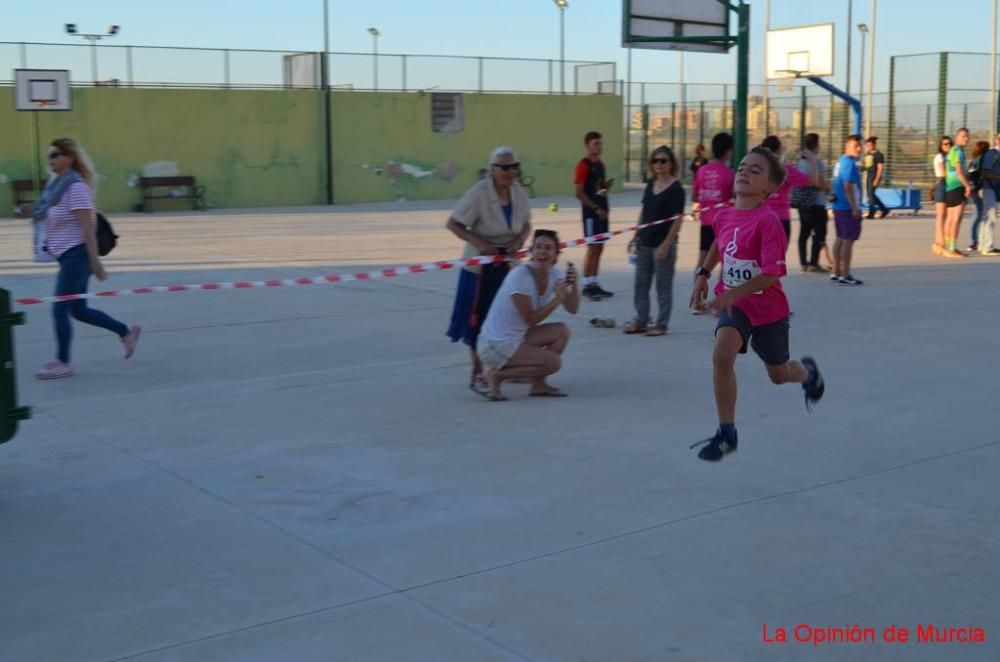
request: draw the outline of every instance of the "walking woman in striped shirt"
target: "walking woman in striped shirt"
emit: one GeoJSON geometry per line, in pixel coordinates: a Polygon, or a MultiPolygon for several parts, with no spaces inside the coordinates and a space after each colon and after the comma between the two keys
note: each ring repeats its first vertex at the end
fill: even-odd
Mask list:
{"type": "MultiPolygon", "coordinates": [[[[92,274],[102,281],[108,278],[99,258],[96,235],[96,210],[93,193],[95,183],[93,171],[76,142],[68,137],[51,142],[48,158],[54,176],[48,183],[34,212],[45,221],[45,250],[58,260],[59,266],[55,295],[86,294],[89,279],[92,274]]],[[[54,303],[53,315],[58,348],[56,361],[47,364],[35,375],[40,379],[56,379],[73,376],[74,370],[70,364],[70,349],[73,332],[70,318],[109,330],[122,339],[126,360],[134,354],[141,330],[139,326],[129,327],[102,312],[87,306],[86,299],[54,303]]]]}

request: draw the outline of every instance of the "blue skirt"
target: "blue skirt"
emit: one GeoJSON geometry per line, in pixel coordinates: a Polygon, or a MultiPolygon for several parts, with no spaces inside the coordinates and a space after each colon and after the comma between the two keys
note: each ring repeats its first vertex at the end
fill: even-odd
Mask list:
{"type": "Polygon", "coordinates": [[[509,270],[508,262],[483,265],[481,275],[462,269],[459,276],[457,291],[447,335],[454,342],[462,341],[475,351],[479,334],[488,311],[509,270]]]}

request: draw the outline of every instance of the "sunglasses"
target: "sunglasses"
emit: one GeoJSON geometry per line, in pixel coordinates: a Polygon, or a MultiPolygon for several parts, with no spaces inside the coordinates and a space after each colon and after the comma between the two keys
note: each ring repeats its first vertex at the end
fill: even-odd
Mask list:
{"type": "Polygon", "coordinates": [[[670,162],[670,160],[666,158],[654,158],[649,161],[653,164],[659,164],[663,165],[671,163],[670,162]]]}
{"type": "Polygon", "coordinates": [[[519,170],[521,164],[518,162],[510,164],[498,164],[494,163],[493,166],[498,168],[505,172],[513,170],[519,170]]]}
{"type": "Polygon", "coordinates": [[[61,152],[57,151],[52,151],[48,153],[48,159],[51,160],[56,158],[60,156],[64,156],[65,155],[61,152]]]}

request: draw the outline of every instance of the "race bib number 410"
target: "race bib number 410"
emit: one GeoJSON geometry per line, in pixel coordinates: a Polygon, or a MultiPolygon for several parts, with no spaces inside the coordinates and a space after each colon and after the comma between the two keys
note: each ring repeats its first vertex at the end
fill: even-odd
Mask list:
{"type": "Polygon", "coordinates": [[[726,255],[723,264],[723,281],[725,286],[730,289],[738,287],[744,284],[756,276],[760,275],[761,271],[759,264],[754,260],[749,260],[739,259],[726,255]]]}

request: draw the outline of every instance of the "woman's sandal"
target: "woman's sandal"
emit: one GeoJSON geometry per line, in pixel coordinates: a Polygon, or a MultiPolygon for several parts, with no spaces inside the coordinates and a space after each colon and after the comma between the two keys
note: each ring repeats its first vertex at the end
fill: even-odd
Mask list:
{"type": "Polygon", "coordinates": [[[623,333],[631,335],[643,333],[647,332],[647,325],[641,323],[636,320],[630,320],[623,328],[623,333]]]}

